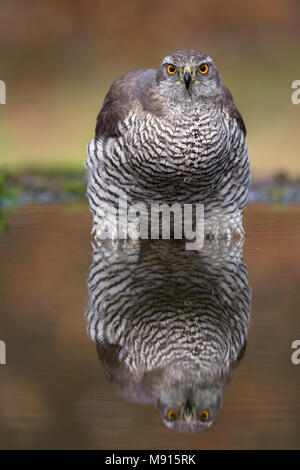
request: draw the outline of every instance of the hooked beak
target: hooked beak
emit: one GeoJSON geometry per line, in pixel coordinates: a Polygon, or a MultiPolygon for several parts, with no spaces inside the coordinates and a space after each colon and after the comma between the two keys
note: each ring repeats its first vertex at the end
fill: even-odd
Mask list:
{"type": "Polygon", "coordinates": [[[190,400],[188,400],[185,405],[183,415],[184,413],[184,418],[186,421],[190,421],[192,417],[193,412],[193,408],[191,403],[190,400]]]}
{"type": "Polygon", "coordinates": [[[185,67],[184,72],[183,78],[187,91],[189,88],[190,84],[192,80],[192,78],[191,71],[189,67],[185,67]]]}

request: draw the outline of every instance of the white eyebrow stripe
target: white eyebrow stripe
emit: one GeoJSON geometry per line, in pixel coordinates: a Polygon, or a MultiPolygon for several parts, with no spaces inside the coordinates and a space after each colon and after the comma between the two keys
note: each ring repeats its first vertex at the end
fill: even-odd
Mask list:
{"type": "MultiPolygon", "coordinates": [[[[192,65],[200,65],[204,63],[209,63],[213,64],[213,61],[210,56],[207,56],[207,57],[200,62],[201,63],[196,64],[196,62],[192,65]]],[[[170,56],[166,56],[163,60],[161,64],[162,65],[169,63],[173,63],[172,57],[170,56]]]]}
{"type": "Polygon", "coordinates": [[[201,63],[201,64],[204,63],[209,62],[213,63],[213,61],[210,56],[207,56],[206,59],[204,59],[201,63]]]}
{"type": "Polygon", "coordinates": [[[172,60],[171,56],[167,56],[163,59],[162,64],[162,65],[166,63],[168,63],[172,62],[172,60]]]}

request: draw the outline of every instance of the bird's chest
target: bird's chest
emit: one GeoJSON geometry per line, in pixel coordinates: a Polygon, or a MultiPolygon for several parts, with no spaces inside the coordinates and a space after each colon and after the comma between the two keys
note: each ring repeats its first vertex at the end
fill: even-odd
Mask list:
{"type": "Polygon", "coordinates": [[[146,158],[150,160],[154,159],[164,161],[166,158],[171,165],[173,162],[179,164],[183,161],[185,165],[199,166],[206,161],[224,155],[230,147],[230,130],[228,126],[228,121],[222,110],[206,109],[195,111],[188,109],[182,109],[177,112],[171,110],[168,116],[163,119],[155,117],[146,113],[143,118],[137,117],[133,120],[132,125],[127,136],[127,141],[133,157],[137,154],[141,159],[146,158]]]}

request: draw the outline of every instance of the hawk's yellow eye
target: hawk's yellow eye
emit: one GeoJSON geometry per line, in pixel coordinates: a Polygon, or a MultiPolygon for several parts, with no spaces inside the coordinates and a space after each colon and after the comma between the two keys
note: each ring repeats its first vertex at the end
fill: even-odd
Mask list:
{"type": "Polygon", "coordinates": [[[207,73],[209,68],[207,64],[201,64],[198,69],[201,74],[205,74],[207,73]]]}
{"type": "Polygon", "coordinates": [[[209,419],[209,415],[208,411],[204,410],[205,411],[201,411],[199,415],[200,420],[204,422],[208,420],[209,419]]]}
{"type": "Polygon", "coordinates": [[[177,415],[176,411],[175,411],[171,409],[168,412],[168,416],[167,414],[169,421],[175,421],[177,419],[177,415]]]}
{"type": "Polygon", "coordinates": [[[167,70],[167,72],[171,75],[175,74],[176,70],[176,67],[173,65],[168,65],[167,70]]]}

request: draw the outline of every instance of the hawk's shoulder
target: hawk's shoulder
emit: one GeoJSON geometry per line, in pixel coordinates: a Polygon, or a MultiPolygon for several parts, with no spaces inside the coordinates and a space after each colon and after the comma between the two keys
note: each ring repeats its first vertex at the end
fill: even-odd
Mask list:
{"type": "Polygon", "coordinates": [[[156,71],[151,69],[149,70],[141,70],[133,72],[123,76],[114,82],[111,87],[104,100],[103,106],[97,118],[96,130],[95,131],[96,137],[102,136],[106,137],[118,135],[118,123],[126,117],[131,112],[140,112],[144,110],[151,112],[155,114],[159,113],[159,106],[155,97],[156,71]]]}
{"type": "Polygon", "coordinates": [[[232,95],[228,89],[224,86],[223,87],[223,103],[226,108],[226,109],[231,117],[236,120],[239,127],[246,136],[246,129],[245,124],[242,117],[240,113],[235,105],[232,95]]]}

